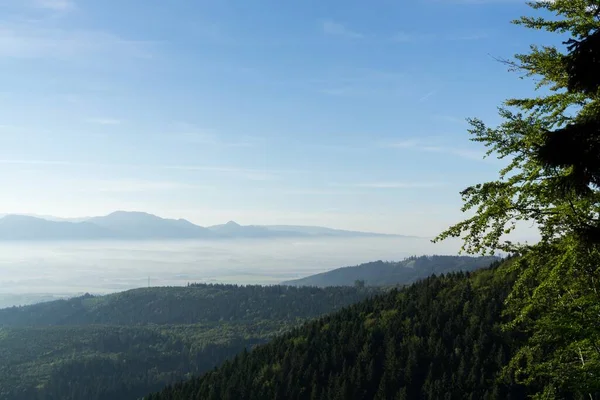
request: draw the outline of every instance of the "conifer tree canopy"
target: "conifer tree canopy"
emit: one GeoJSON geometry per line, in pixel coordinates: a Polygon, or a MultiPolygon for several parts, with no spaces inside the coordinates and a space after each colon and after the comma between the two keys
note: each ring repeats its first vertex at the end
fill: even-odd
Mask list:
{"type": "Polygon", "coordinates": [[[465,203],[462,211],[476,211],[474,216],[451,227],[440,235],[437,240],[449,237],[461,237],[465,240],[463,249],[469,252],[493,251],[499,248],[510,251],[517,251],[520,247],[503,240],[504,235],[514,230],[516,221],[522,220],[535,222],[540,229],[543,241],[547,242],[567,234],[575,234],[588,242],[600,243],[600,35],[600,2],[596,0],[553,0],[528,3],[534,10],[541,11],[544,17],[523,17],[513,22],[526,27],[560,34],[562,45],[532,45],[529,53],[515,55],[514,60],[506,61],[512,70],[537,80],[535,88],[542,93],[537,97],[508,99],[499,111],[504,122],[497,127],[489,127],[480,119],[470,119],[472,140],[483,143],[492,154],[508,161],[508,165],[500,171],[499,180],[472,186],[461,192],[465,203]],[[556,15],[556,19],[547,19],[548,12],[556,15]]]}
{"type": "Polygon", "coordinates": [[[558,34],[558,44],[531,45],[529,53],[515,55],[514,60],[506,61],[511,70],[535,79],[538,97],[508,99],[499,111],[503,121],[498,127],[488,127],[482,120],[470,119],[472,139],[488,147],[488,156],[495,155],[509,162],[500,172],[497,180],[474,185],[461,192],[464,202],[463,211],[475,211],[472,216],[448,229],[436,238],[459,237],[464,239],[463,251],[477,253],[501,249],[521,255],[510,271],[518,277],[506,304],[504,315],[509,321],[504,328],[528,339],[512,358],[505,372],[512,379],[535,389],[535,399],[600,399],[600,34],[600,0],[541,0],[528,3],[536,15],[522,17],[514,22],[524,27],[558,34]],[[505,235],[513,231],[518,221],[533,221],[541,233],[541,241],[533,245],[518,245],[505,240],[505,235]]]}
{"type": "Polygon", "coordinates": [[[575,91],[581,91],[592,94],[597,93],[600,83],[600,45],[600,30],[596,29],[581,40],[571,39],[567,42],[570,55],[567,60],[567,71],[569,75],[569,89],[575,91]]]}

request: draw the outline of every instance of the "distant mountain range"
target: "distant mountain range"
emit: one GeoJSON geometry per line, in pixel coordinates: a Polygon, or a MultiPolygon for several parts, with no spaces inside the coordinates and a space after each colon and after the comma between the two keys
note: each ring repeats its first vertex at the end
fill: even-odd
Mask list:
{"type": "Polygon", "coordinates": [[[196,225],[184,219],[165,219],[148,213],[138,212],[117,211],[105,216],[66,220],[54,217],[21,215],[6,215],[0,219],[0,241],[15,240],[72,240],[131,239],[140,240],[163,239],[213,239],[236,238],[278,238],[301,237],[387,237],[400,236],[364,232],[346,231],[321,227],[303,226],[261,226],[253,225],[243,226],[231,221],[225,224],[206,227],[196,225]]]}
{"type": "Polygon", "coordinates": [[[419,257],[411,257],[399,262],[393,262],[375,261],[351,267],[345,267],[295,280],[282,282],[283,285],[324,287],[335,286],[353,286],[357,281],[361,281],[368,286],[386,286],[410,284],[429,276],[461,271],[472,271],[486,267],[500,258],[492,256],[475,257],[463,256],[423,256],[419,257]]]}

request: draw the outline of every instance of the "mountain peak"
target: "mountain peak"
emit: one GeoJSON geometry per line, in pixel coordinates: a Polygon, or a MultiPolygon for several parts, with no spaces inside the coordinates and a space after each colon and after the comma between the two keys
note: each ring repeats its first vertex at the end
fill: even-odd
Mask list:
{"type": "Polygon", "coordinates": [[[171,219],[140,211],[133,211],[117,210],[107,215],[88,218],[75,218],[70,220],[51,217],[47,218],[34,216],[20,215],[0,215],[0,240],[33,238],[34,239],[104,239],[108,238],[121,239],[172,239],[211,238],[215,239],[226,238],[273,238],[296,237],[353,237],[386,236],[361,232],[344,231],[320,227],[241,225],[232,220],[222,225],[217,225],[206,228],[195,224],[185,219],[171,219]]]}
{"type": "Polygon", "coordinates": [[[5,221],[31,221],[42,220],[41,218],[20,214],[8,214],[2,217],[5,221]]]}

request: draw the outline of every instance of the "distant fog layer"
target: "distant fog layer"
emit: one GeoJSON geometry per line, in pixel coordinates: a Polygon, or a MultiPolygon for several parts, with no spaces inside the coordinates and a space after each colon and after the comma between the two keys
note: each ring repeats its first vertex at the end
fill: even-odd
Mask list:
{"type": "Polygon", "coordinates": [[[97,241],[8,242],[0,243],[0,307],[52,299],[57,296],[67,296],[86,293],[101,294],[148,286],[185,285],[189,282],[256,284],[275,284],[346,266],[377,260],[400,260],[412,255],[435,254],[456,254],[460,243],[451,241],[435,245],[426,239],[400,237],[326,238],[303,238],[207,240],[97,241]]]}

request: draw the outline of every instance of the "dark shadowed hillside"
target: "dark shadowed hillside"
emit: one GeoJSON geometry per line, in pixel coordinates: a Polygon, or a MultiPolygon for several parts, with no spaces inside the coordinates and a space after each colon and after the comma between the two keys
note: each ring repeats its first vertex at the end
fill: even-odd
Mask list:
{"type": "Polygon", "coordinates": [[[494,257],[441,256],[440,256],[424,256],[420,257],[411,257],[399,262],[387,262],[381,261],[371,262],[352,267],[345,267],[295,280],[283,282],[284,285],[325,287],[330,286],[349,286],[354,285],[356,281],[361,281],[370,286],[381,286],[409,284],[433,274],[440,274],[458,271],[471,271],[488,266],[498,258],[494,257]]]}
{"type": "Polygon", "coordinates": [[[504,274],[496,274],[497,266],[492,269],[471,273],[455,273],[440,277],[431,277],[412,286],[370,299],[297,329],[251,352],[244,352],[214,371],[189,382],[172,386],[160,393],[147,397],[151,400],[218,399],[416,399],[524,399],[527,393],[523,387],[509,380],[501,379],[501,371],[517,347],[516,337],[500,329],[503,303],[513,284],[504,274]]]}
{"type": "Polygon", "coordinates": [[[61,300],[20,307],[13,307],[0,310],[0,327],[14,327],[103,324],[118,325],[170,324],[187,324],[226,321],[252,321],[266,319],[293,321],[327,313],[364,299],[372,292],[350,288],[338,288],[331,290],[274,286],[248,286],[209,284],[194,284],[187,287],[163,287],[136,289],[104,296],[94,296],[88,295],[65,300],[61,300]]]}
{"type": "Polygon", "coordinates": [[[202,374],[243,350],[267,341],[276,335],[281,334],[309,319],[334,311],[369,297],[375,291],[353,288],[331,288],[327,289],[198,284],[187,287],[171,287],[140,289],[101,297],[86,296],[34,305],[0,310],[0,400],[118,400],[135,399],[177,381],[202,374]]]}

